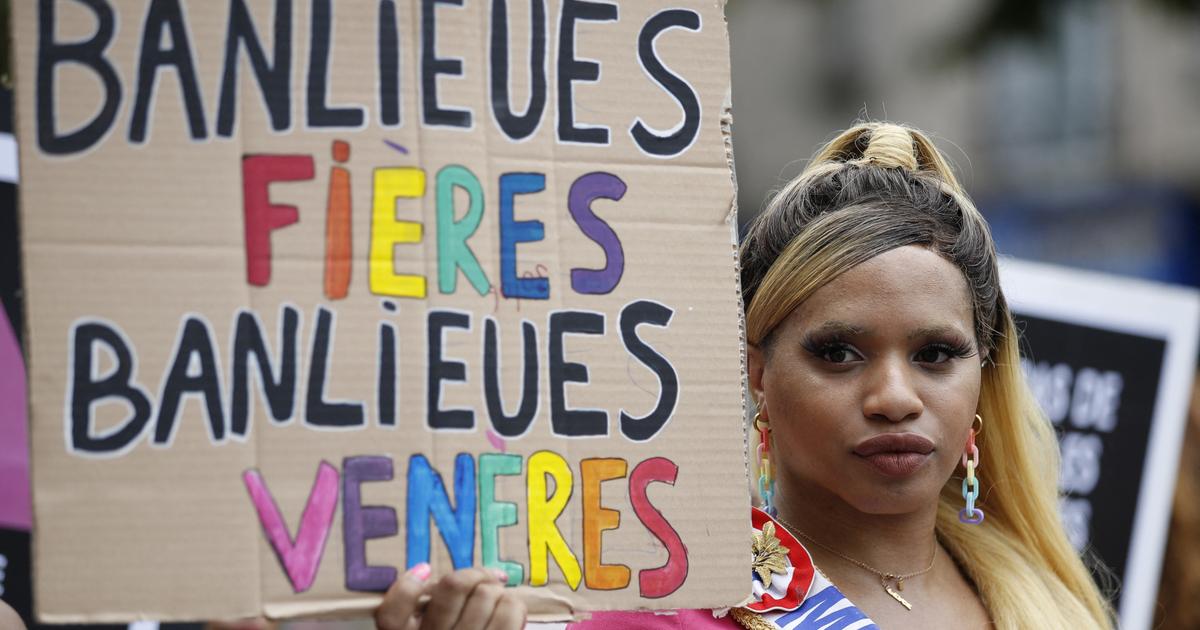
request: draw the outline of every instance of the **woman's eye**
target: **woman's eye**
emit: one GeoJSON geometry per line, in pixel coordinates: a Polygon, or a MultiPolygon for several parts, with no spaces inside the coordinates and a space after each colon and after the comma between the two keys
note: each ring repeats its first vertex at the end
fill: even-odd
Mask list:
{"type": "Polygon", "coordinates": [[[915,356],[915,360],[922,363],[942,363],[949,360],[953,354],[948,349],[938,346],[929,346],[919,351],[915,356]]]}
{"type": "Polygon", "coordinates": [[[844,345],[831,345],[823,349],[821,353],[821,358],[831,363],[846,363],[854,360],[859,356],[852,349],[844,345]]]}

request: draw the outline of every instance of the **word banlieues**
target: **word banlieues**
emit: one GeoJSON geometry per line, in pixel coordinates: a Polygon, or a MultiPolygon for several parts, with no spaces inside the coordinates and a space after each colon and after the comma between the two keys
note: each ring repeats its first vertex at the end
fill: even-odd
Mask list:
{"type": "MultiPolygon", "coordinates": [[[[601,505],[602,483],[628,478],[628,494],[635,516],[668,552],[665,564],[638,571],[638,590],[643,598],[662,598],[679,589],[688,573],[688,551],[676,530],[647,497],[647,487],[655,481],[675,485],[679,467],[662,456],[644,460],[631,469],[622,458],[591,458],[580,461],[578,479],[563,456],[543,449],[525,459],[518,454],[482,453],[477,460],[465,452],[455,457],[453,506],[441,475],[423,454],[413,454],[409,460],[406,484],[405,540],[407,568],[431,559],[431,521],[435,524],[455,569],[481,564],[506,571],[509,585],[527,583],[524,563],[499,557],[501,529],[518,524],[518,505],[496,499],[496,476],[518,476],[525,469],[528,585],[541,586],[548,584],[550,559],[557,565],[570,589],[577,589],[582,581],[590,590],[616,590],[630,587],[630,566],[602,563],[602,533],[620,527],[620,511],[601,505]],[[582,564],[557,525],[573,496],[581,497],[583,557],[582,564]],[[476,563],[475,545],[477,520],[481,552],[476,563]]],[[[260,471],[251,468],[242,477],[269,540],[295,593],[307,591],[315,580],[341,495],[345,586],[349,591],[383,592],[397,578],[397,568],[370,564],[366,556],[366,541],[398,535],[399,523],[394,507],[362,504],[362,484],[393,482],[393,458],[385,456],[357,456],[344,458],[342,470],[322,460],[296,531],[292,535],[260,471]]]]}
{"type": "MultiPolygon", "coordinates": [[[[137,353],[130,339],[113,323],[91,318],[77,320],[70,330],[65,428],[67,451],[81,455],[115,456],[125,453],[152,430],[151,445],[162,448],[172,445],[183,404],[193,397],[202,402],[209,440],[218,445],[230,437],[245,441],[250,428],[251,380],[256,380],[272,420],[278,425],[293,421],[300,392],[297,348],[301,313],[287,304],[280,309],[277,351],[272,354],[257,314],[243,309],[235,315],[229,379],[222,378],[212,326],[199,314],[184,315],[171,358],[167,361],[157,401],[138,380],[137,353]],[[122,405],[130,411],[120,422],[101,431],[95,426],[98,405],[122,405]],[[112,360],[112,367],[101,374],[105,354],[112,360]]],[[[515,438],[527,433],[539,412],[542,383],[549,383],[550,429],[555,436],[571,438],[609,435],[611,414],[607,410],[571,408],[567,404],[566,385],[589,383],[587,364],[566,360],[568,336],[604,336],[610,326],[604,313],[561,309],[548,313],[545,361],[541,359],[538,326],[528,320],[521,323],[522,381],[516,411],[510,414],[501,393],[499,324],[494,317],[485,316],[481,339],[468,312],[436,309],[426,313],[426,394],[425,425],[428,430],[470,430],[476,427],[476,412],[469,408],[443,409],[441,400],[444,383],[467,383],[467,363],[443,355],[446,334],[473,335],[481,346],[483,385],[481,395],[491,428],[502,437],[515,438]]],[[[617,413],[620,433],[632,441],[646,441],[657,435],[672,417],[679,395],[679,379],[672,364],[638,335],[639,325],[667,328],[675,311],[653,300],[637,300],[624,305],[614,323],[626,352],[656,375],[660,384],[657,402],[640,417],[623,408],[617,413]]],[[[368,402],[351,400],[329,400],[325,394],[336,324],[334,311],[318,305],[312,328],[304,391],[303,425],[313,429],[360,429],[369,426],[368,402]]],[[[396,324],[386,320],[379,322],[375,420],[382,427],[397,427],[399,367],[396,324]]]]}
{"type": "MultiPolygon", "coordinates": [[[[295,95],[302,95],[306,129],[363,129],[373,116],[368,105],[348,103],[329,94],[335,13],[332,0],[310,0],[308,30],[295,27],[293,0],[274,0],[271,23],[256,23],[245,0],[230,0],[221,40],[193,41],[183,0],[148,0],[144,16],[119,15],[111,0],[37,0],[36,114],[37,147],[48,155],[70,155],[89,150],[107,139],[123,109],[129,112],[127,140],[134,145],[148,142],[159,89],[178,89],[180,106],[192,141],[235,137],[238,114],[246,105],[238,93],[240,68],[247,62],[272,131],[280,133],[292,130],[295,95]],[[59,120],[59,103],[72,97],[56,77],[65,66],[85,71],[100,85],[102,96],[90,120],[59,120]],[[210,98],[202,93],[204,69],[198,66],[196,50],[223,51],[215,112],[204,109],[210,98]],[[97,24],[93,33],[84,40],[62,36],[59,21],[80,20],[97,24]],[[116,37],[139,37],[132,58],[113,58],[116,37]],[[306,37],[307,59],[295,59],[296,34],[306,37]],[[302,85],[293,86],[293,65],[303,66],[302,85]],[[128,64],[136,68],[131,78],[121,76],[128,64]],[[132,107],[121,107],[125,98],[132,98],[132,107]]],[[[376,117],[380,128],[399,128],[404,122],[402,91],[419,89],[420,124],[425,127],[473,129],[480,114],[465,104],[445,103],[438,95],[439,78],[487,76],[493,120],[498,130],[513,141],[525,140],[538,132],[551,99],[557,106],[555,140],[561,144],[610,145],[609,127],[577,121],[575,84],[600,82],[601,63],[576,55],[583,24],[607,25],[620,21],[618,4],[588,0],[561,0],[555,27],[546,0],[528,1],[529,25],[520,49],[528,49],[529,98],[525,104],[511,102],[510,75],[525,74],[509,67],[527,60],[510,60],[509,8],[507,0],[451,0],[413,0],[416,10],[393,0],[378,0],[375,46],[350,49],[370,56],[355,61],[377,71],[365,74],[377,96],[376,117]],[[464,60],[439,51],[438,6],[486,10],[487,68],[465,68],[464,60]],[[413,41],[419,41],[413,68],[401,68],[413,41]],[[549,94],[547,57],[553,57],[556,94],[549,94]],[[400,26],[411,14],[416,24],[407,29],[400,26]]],[[[693,144],[700,130],[701,104],[694,88],[659,59],[655,41],[671,28],[699,33],[703,20],[694,10],[674,8],[652,14],[639,29],[636,42],[625,42],[642,71],[680,111],[680,122],[665,131],[652,128],[635,114],[627,131],[640,152],[667,159],[681,154],[693,144]]],[[[190,3],[189,8],[207,20],[221,20],[210,8],[218,2],[190,3]]],[[[342,3],[361,12],[369,3],[342,3]]],[[[457,42],[475,49],[478,40],[457,42]]],[[[580,111],[596,110],[596,106],[584,104],[580,111]]]]}

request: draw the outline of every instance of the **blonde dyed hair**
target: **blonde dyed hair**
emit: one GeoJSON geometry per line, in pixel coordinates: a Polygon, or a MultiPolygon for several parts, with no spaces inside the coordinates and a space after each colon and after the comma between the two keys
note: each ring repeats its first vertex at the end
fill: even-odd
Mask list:
{"type": "Polygon", "coordinates": [[[1113,628],[1112,609],[1067,538],[1057,510],[1059,457],[1055,433],[1030,393],[1019,365],[1018,335],[1000,286],[995,249],[987,224],[959,184],[945,158],[923,132],[900,125],[872,122],[858,125],[838,135],[818,152],[805,170],[778,192],[745,234],[740,253],[747,340],[769,355],[772,332],[792,311],[818,289],[857,264],[898,247],[919,244],[937,253],[961,269],[971,294],[976,341],[986,360],[977,409],[986,424],[977,441],[984,462],[980,475],[981,505],[988,516],[976,527],[960,523],[961,477],[948,479],[939,498],[936,533],[974,583],[997,629],[1113,628]]]}

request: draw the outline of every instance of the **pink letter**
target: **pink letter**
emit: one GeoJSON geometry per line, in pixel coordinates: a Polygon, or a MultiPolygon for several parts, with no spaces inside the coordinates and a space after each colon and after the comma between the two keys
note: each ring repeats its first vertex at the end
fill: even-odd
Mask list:
{"type": "Polygon", "coordinates": [[[332,525],[337,503],[339,488],[339,474],[336,468],[322,460],[293,542],[277,506],[260,473],[255,469],[247,470],[242,476],[256,509],[266,535],[290,580],[296,594],[308,590],[313,584],[327,538],[332,525]]]}

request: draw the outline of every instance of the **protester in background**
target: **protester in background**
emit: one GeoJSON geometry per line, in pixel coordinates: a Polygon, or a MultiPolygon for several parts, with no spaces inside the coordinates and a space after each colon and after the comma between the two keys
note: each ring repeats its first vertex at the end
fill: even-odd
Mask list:
{"type": "MultiPolygon", "coordinates": [[[[763,510],[753,509],[751,600],[729,611],[679,611],[675,614],[603,613],[570,628],[776,628],[802,620],[806,627],[883,627],[1045,629],[1112,628],[1112,611],[1067,538],[1057,512],[1058,451],[1054,432],[1026,387],[1019,363],[1018,337],[999,283],[995,249],[988,227],[931,141],[919,131],[887,123],[863,123],[841,134],[819,152],[805,171],[784,187],[750,228],[740,252],[749,380],[757,411],[754,419],[763,510]]],[[[426,610],[439,610],[439,621],[487,617],[479,608],[497,599],[495,583],[475,569],[442,579],[450,588],[404,585],[389,592],[377,618],[385,628],[417,628],[414,616],[421,595],[432,596],[426,610]],[[487,596],[477,598],[472,588],[487,588],[487,596]]]]}

